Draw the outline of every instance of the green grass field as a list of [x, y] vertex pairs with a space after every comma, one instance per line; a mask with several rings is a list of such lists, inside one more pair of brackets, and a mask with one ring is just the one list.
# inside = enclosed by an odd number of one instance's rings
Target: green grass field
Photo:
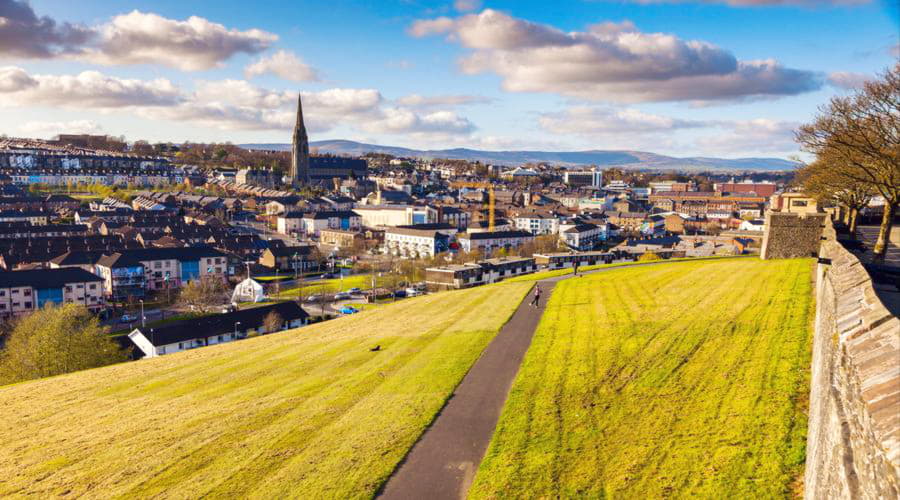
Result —
[[559, 282], [517, 377], [490, 446], [470, 492], [472, 498], [534, 497], [639, 498], [682, 497], [721, 498], [777, 498], [791, 495], [804, 461], [811, 330], [811, 260], [728, 259], [618, 269]]
[[[358, 288], [366, 290], [371, 288], [371, 275], [365, 274], [358, 274], [344, 277], [343, 279], [337, 278], [305, 282], [302, 291], [304, 297], [317, 294], [328, 293], [332, 294], [342, 291], [346, 291], [352, 288]], [[297, 287], [285, 288], [273, 297], [284, 298], [296, 298], [298, 293]]]
[[[530, 288], [530, 284], [503, 284], [409, 299], [343, 318], [282, 333], [145, 360], [4, 387], [0, 387], [0, 402], [4, 423], [0, 431], [0, 496], [177, 497], [354, 498], [371, 496], [393, 470]], [[369, 350], [379, 344], [380, 352]]]

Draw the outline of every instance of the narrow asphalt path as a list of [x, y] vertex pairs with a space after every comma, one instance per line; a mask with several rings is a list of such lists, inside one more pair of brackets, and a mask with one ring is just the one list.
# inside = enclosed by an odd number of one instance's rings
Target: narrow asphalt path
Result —
[[[532, 289], [506, 324], [488, 346], [463, 379], [432, 424], [423, 434], [385, 484], [377, 497], [387, 499], [412, 499], [447, 500], [465, 498], [488, 446], [509, 392], [556, 282], [577, 277], [567, 274], [535, 282], [543, 290], [539, 307], [531, 307]], [[668, 263], [661, 261], [652, 263], [639, 263], [613, 268], [604, 268], [583, 272], [590, 274], [639, 265], [645, 266]], [[709, 258], [697, 258], [690, 261], [713, 260]]]
[[542, 291], [539, 307], [530, 306], [534, 294], [532, 289], [509, 320], [475, 363], [451, 396], [447, 403], [386, 484], [379, 496], [386, 499], [455, 499], [465, 497], [492, 436], [512, 383], [518, 371], [556, 281], [572, 275], [567, 275], [537, 282]]

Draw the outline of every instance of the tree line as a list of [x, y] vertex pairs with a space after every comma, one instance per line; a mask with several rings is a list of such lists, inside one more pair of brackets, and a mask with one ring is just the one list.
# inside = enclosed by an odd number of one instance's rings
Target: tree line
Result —
[[822, 106], [814, 120], [800, 127], [795, 136], [803, 151], [814, 154], [816, 159], [799, 169], [797, 180], [811, 196], [847, 208], [845, 220], [851, 234], [855, 238], [858, 213], [878, 195], [884, 200], [884, 208], [877, 238], [873, 251], [875, 262], [883, 262], [888, 248], [893, 220], [900, 202], [900, 62], [875, 79], [867, 82], [858, 90], [848, 95], [833, 97], [827, 105]]

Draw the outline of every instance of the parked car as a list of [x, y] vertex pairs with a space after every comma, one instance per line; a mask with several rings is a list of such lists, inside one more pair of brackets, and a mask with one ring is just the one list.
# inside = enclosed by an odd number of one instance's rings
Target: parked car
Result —
[[351, 295], [355, 295], [363, 293], [362, 292], [361, 288], [355, 287], [348, 290], [348, 291]]
[[340, 292], [336, 294], [335, 293], [334, 299], [337, 300], [346, 300], [351, 299], [351, 294], [348, 292]]
[[415, 288], [408, 288], [405, 290], [407, 297], [413, 297], [418, 296], [422, 294], [422, 292]]
[[119, 318], [119, 323], [130, 323], [137, 320], [137, 318], [126, 314]]
[[341, 314], [354, 314], [358, 312], [359, 312], [359, 310], [353, 307], [349, 306], [345, 306], [340, 309]]
[[407, 297], [407, 294], [406, 290], [396, 290], [393, 295], [397, 298], [403, 298]]
[[322, 299], [322, 295], [316, 294], [318, 295], [313, 295], [309, 296], [306, 300], [306, 302], [316, 302]]

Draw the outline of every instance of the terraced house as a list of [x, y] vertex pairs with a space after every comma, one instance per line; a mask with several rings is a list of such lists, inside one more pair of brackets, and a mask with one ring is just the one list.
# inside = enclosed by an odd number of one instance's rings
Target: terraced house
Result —
[[79, 268], [62, 268], [60, 269], [45, 269], [5, 272], [0, 274], [0, 318], [5, 319], [30, 313], [50, 303], [58, 304], [69, 303], [81, 304], [93, 312], [97, 312], [105, 308], [106, 303], [103, 296], [103, 278]]
[[192, 280], [201, 278], [209, 275], [218, 277], [224, 280], [227, 274], [227, 255], [211, 247], [183, 247], [181, 248], [152, 248], [127, 250], [104, 256], [97, 264], [98, 274], [104, 278], [104, 290], [107, 296], [119, 299], [129, 296], [136, 297], [143, 296], [146, 290], [177, 289]]

